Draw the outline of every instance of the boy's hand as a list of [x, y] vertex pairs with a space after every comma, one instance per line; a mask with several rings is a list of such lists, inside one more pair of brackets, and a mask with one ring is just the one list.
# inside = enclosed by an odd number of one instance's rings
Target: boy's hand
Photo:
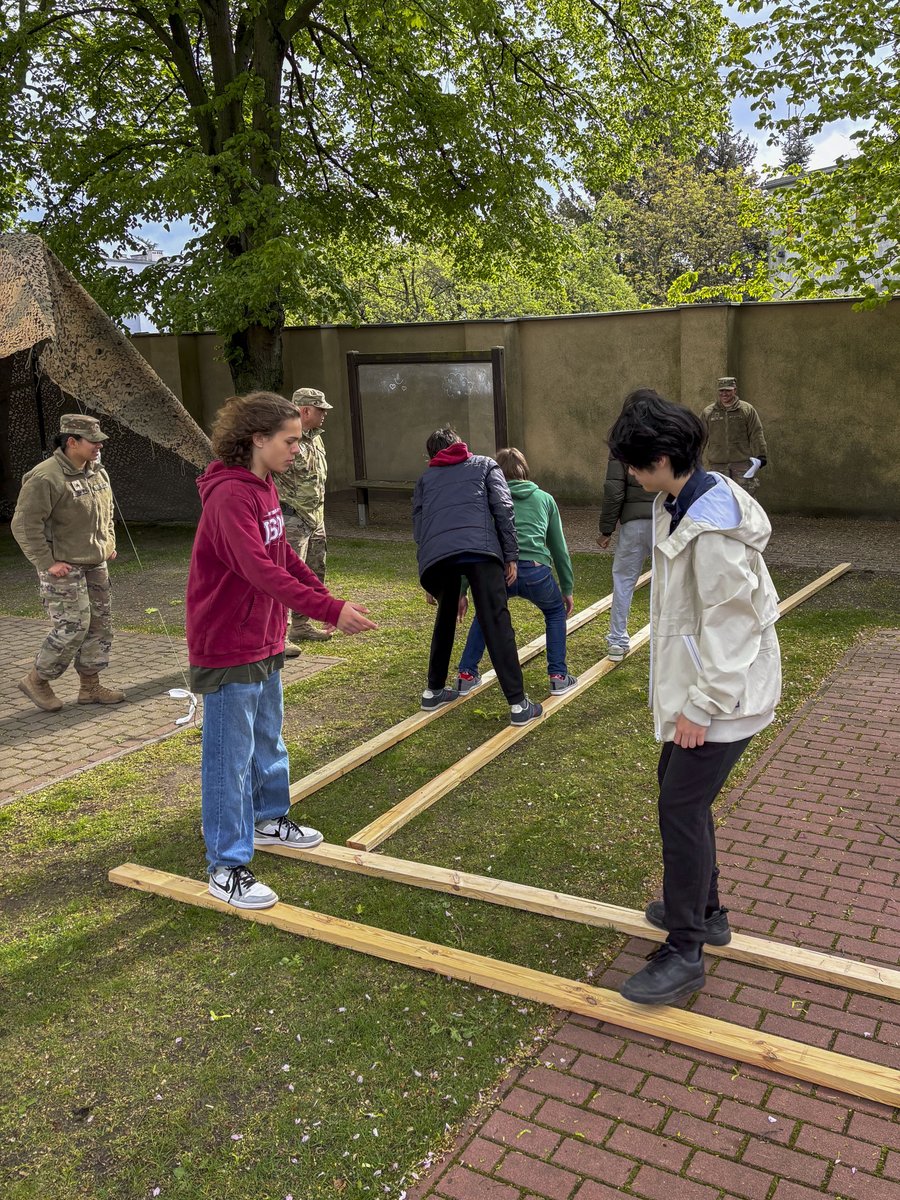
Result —
[[517, 576], [517, 563], [513, 561], [505, 564], [504, 571], [505, 579], [507, 587], [511, 587], [516, 582]]
[[458, 602], [458, 624], [461, 625], [466, 615], [468, 608], [468, 599], [466, 595], [461, 595]]
[[596, 540], [596, 544], [602, 549], [606, 550], [609, 547], [611, 539], [611, 535], [607, 535], [601, 534]]
[[694, 749], [704, 745], [707, 727], [688, 720], [683, 714], [679, 714], [676, 722], [674, 740], [675, 744], [685, 749]]
[[574, 610], [574, 602], [573, 595], [568, 595], [563, 597], [563, 600], [565, 608], [565, 613], [567, 617], [571, 616]]
[[69, 574], [71, 567], [68, 563], [62, 562], [54, 562], [47, 572], [47, 573], [55, 578], [62, 578]]
[[342, 608], [335, 627], [341, 632], [348, 635], [353, 635], [361, 632], [378, 628], [377, 624], [368, 619], [365, 615], [369, 610], [363, 605], [345, 602]]

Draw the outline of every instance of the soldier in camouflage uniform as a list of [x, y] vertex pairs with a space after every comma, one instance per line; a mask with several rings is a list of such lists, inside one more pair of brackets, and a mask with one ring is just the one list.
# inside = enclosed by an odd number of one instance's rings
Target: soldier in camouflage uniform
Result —
[[[303, 432], [300, 450], [289, 469], [275, 478], [283, 513], [286, 538], [299, 557], [305, 562], [321, 582], [325, 581], [327, 543], [324, 522], [324, 505], [327, 470], [326, 454], [321, 434], [326, 412], [333, 408], [319, 389], [299, 388], [292, 394], [292, 403], [299, 408]], [[285, 657], [297, 657], [301, 652], [299, 647], [292, 644], [302, 640], [327, 641], [333, 636], [332, 632], [316, 628], [305, 615], [294, 612], [285, 647]]]
[[[767, 464], [767, 445], [761, 421], [755, 408], [738, 397], [736, 379], [732, 377], [721, 377], [717, 385], [717, 400], [705, 408], [701, 415], [708, 433], [706, 453], [708, 469], [719, 473], [733, 480], [750, 493], [755, 494], [759, 486], [758, 471]], [[754, 473], [747, 479], [748, 470]]]
[[110, 589], [107, 562], [116, 557], [112, 494], [106, 470], [100, 464], [101, 447], [107, 439], [96, 419], [79, 413], [62, 415], [53, 455], [25, 474], [10, 528], [23, 552], [38, 572], [42, 603], [52, 626], [37, 654], [32, 670], [18, 684], [19, 689], [43, 711], [58, 711], [63, 705], [50, 686], [73, 661], [81, 680], [77, 703], [117, 704], [126, 699], [123, 692], [101, 686], [98, 675], [108, 666], [112, 639]]

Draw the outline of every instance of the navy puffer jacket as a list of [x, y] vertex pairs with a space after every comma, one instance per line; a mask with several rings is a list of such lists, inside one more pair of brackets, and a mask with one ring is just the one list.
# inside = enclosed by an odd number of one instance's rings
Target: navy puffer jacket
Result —
[[[483, 554], [505, 563], [517, 560], [518, 552], [513, 503], [507, 483], [498, 464], [487, 456], [469, 455], [464, 460], [429, 466], [417, 482], [413, 496], [413, 523], [420, 579], [429, 567], [442, 560], [464, 554]], [[436, 457], [459, 458], [465, 450], [464, 444], [456, 443]]]

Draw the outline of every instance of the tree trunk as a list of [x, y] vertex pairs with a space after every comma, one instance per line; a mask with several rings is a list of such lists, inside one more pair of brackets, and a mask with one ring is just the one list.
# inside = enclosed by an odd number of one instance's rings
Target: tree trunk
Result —
[[237, 395], [257, 390], [271, 391], [280, 394], [283, 386], [283, 356], [282, 349], [283, 315], [273, 328], [251, 323], [246, 329], [225, 336], [225, 358], [228, 363]]

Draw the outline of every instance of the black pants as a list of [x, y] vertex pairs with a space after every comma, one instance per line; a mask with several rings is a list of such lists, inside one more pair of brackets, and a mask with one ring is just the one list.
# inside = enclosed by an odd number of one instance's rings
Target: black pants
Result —
[[501, 687], [510, 705], [521, 703], [525, 697], [523, 678], [508, 606], [504, 569], [498, 560], [488, 559], [475, 563], [460, 563], [453, 559], [442, 560], [428, 568], [422, 579], [423, 586], [438, 602], [431, 646], [428, 673], [428, 688], [435, 690], [445, 687], [455, 634], [462, 577], [466, 577], [471, 588], [475, 611], [484, 634], [487, 649]]
[[663, 747], [658, 765], [659, 797], [659, 826], [662, 839], [664, 872], [663, 893], [668, 940], [678, 950], [688, 949], [703, 942], [706, 911], [719, 908], [717, 880], [715, 830], [711, 809], [730, 772], [751, 740], [747, 738], [736, 742], [708, 742], [694, 749], [684, 749], [669, 741]]

